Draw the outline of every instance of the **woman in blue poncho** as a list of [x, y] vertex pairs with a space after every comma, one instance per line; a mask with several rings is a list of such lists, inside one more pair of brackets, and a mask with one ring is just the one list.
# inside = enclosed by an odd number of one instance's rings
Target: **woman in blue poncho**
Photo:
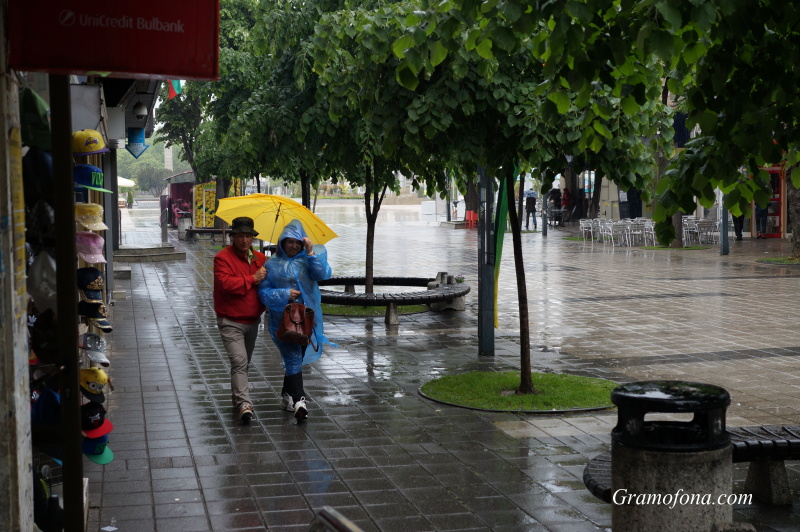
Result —
[[[304, 420], [308, 413], [303, 386], [302, 365], [312, 363], [320, 357], [323, 343], [330, 343], [323, 333], [323, 318], [320, 305], [321, 297], [317, 281], [329, 279], [332, 272], [327, 260], [327, 251], [323, 245], [312, 245], [300, 221], [295, 219], [286, 225], [279, 238], [276, 255], [269, 259], [267, 276], [258, 289], [259, 298], [268, 310], [268, 328], [274, 342], [281, 354], [285, 373], [282, 390], [282, 408], [294, 412], [295, 419]], [[286, 304], [296, 301], [314, 309], [316, 321], [311, 347], [280, 341], [276, 336]]]

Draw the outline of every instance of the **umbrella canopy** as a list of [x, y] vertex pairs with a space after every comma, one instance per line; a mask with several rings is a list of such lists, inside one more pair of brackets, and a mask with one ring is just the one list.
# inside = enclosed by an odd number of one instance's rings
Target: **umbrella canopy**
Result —
[[231, 224], [234, 218], [245, 216], [253, 219], [259, 239], [275, 244], [285, 226], [293, 219], [301, 221], [310, 240], [315, 244], [324, 244], [338, 235], [317, 216], [304, 206], [289, 198], [281, 196], [262, 194], [250, 194], [250, 195], [226, 198], [220, 200], [216, 215], [227, 223]]
[[117, 178], [117, 184], [118, 188], [126, 188], [135, 187], [136, 183], [133, 181], [129, 179], [119, 176]]

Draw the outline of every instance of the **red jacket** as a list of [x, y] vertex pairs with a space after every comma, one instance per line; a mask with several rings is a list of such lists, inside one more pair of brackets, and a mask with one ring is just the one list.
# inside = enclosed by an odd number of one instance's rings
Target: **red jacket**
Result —
[[256, 323], [265, 310], [265, 306], [259, 300], [253, 274], [266, 263], [266, 258], [263, 253], [253, 250], [254, 260], [248, 264], [247, 259], [238, 253], [232, 244], [219, 252], [214, 259], [214, 289], [213, 294], [215, 311], [218, 317], [222, 317], [241, 323]]

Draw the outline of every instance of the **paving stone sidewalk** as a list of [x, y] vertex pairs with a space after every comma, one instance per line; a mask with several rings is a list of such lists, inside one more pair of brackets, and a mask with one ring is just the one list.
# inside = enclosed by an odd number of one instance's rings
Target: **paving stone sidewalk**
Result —
[[[215, 325], [212, 301], [212, 259], [218, 248], [211, 241], [183, 242], [170, 230], [170, 241], [187, 253], [186, 261], [131, 264], [132, 279], [116, 281], [116, 289], [126, 292], [112, 303], [113, 334], [108, 336], [114, 391], [108, 394], [109, 416], [115, 427], [109, 438], [116, 459], [104, 467], [85, 461], [91, 496], [88, 530], [94, 532], [116, 520], [119, 531], [306, 530], [316, 511], [328, 504], [367, 531], [491, 530], [504, 531], [575, 531], [611, 529], [611, 508], [586, 491], [580, 478], [587, 460], [609, 448], [615, 412], [555, 416], [481, 412], [435, 404], [418, 395], [419, 385], [437, 376], [481, 369], [519, 368], [519, 316], [510, 237], [500, 268], [501, 327], [496, 334], [496, 356], [477, 357], [477, 231], [447, 229], [416, 220], [409, 208], [384, 206], [376, 237], [375, 275], [434, 276], [440, 271], [464, 275], [474, 290], [467, 296], [467, 310], [401, 316], [398, 327], [387, 327], [381, 318], [325, 317], [326, 334], [339, 344], [304, 372], [311, 399], [309, 421], [299, 424], [278, 406], [282, 373], [278, 354], [265, 332], [258, 341], [250, 372], [256, 419], [249, 427], [240, 426], [230, 405], [228, 361]], [[800, 423], [800, 349], [799, 306], [800, 270], [757, 264], [756, 257], [788, 255], [789, 242], [753, 240], [731, 243], [731, 254], [721, 258], [716, 247], [708, 250], [644, 250], [565, 240], [575, 229], [551, 228], [546, 239], [539, 232], [522, 234], [531, 325], [534, 369], [603, 377], [619, 382], [649, 379], [681, 379], [719, 384], [732, 394], [729, 425]], [[363, 275], [365, 224], [336, 221], [335, 206], [317, 209], [341, 236], [327, 245], [335, 275]], [[753, 523], [759, 531], [796, 530], [800, 525], [800, 505], [783, 508], [734, 507], [735, 520]], [[160, 243], [160, 232], [146, 203], [123, 214], [123, 240], [127, 245]], [[736, 466], [734, 492], [743, 490], [744, 466]], [[800, 487], [800, 472], [790, 463], [790, 482]]]

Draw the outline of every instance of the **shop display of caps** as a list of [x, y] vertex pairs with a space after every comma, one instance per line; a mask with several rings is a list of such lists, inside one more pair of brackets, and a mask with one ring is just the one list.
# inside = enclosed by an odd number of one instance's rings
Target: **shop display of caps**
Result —
[[112, 191], [104, 188], [104, 172], [98, 167], [87, 164], [78, 164], [73, 167], [73, 172], [74, 184], [76, 189], [83, 188], [89, 189], [105, 193], [112, 193]]
[[108, 377], [104, 370], [97, 368], [80, 369], [79, 375], [80, 389], [83, 396], [90, 401], [97, 403], [105, 403], [105, 397], [103, 390], [108, 382]]
[[113, 331], [112, 325], [107, 318], [107, 310], [105, 304], [88, 303], [84, 301], [80, 301], [78, 304], [78, 314], [88, 319], [89, 323], [100, 329], [105, 333], [109, 333]]
[[106, 147], [105, 142], [102, 136], [98, 131], [91, 129], [84, 129], [79, 131], [73, 132], [72, 139], [73, 154], [77, 156], [82, 156], [109, 152], [110, 150]]
[[105, 241], [103, 237], [90, 231], [78, 231], [76, 234], [76, 250], [80, 258], [86, 262], [91, 264], [106, 263], [106, 260], [103, 254]]
[[76, 203], [74, 208], [75, 212], [75, 220], [83, 227], [91, 231], [107, 230], [108, 226], [103, 221], [103, 208], [99, 204], [91, 203]]
[[110, 362], [105, 353], [106, 342], [100, 335], [93, 333], [85, 333], [78, 336], [78, 347], [83, 350], [84, 354], [95, 364], [97, 364], [103, 367], [110, 367]]

